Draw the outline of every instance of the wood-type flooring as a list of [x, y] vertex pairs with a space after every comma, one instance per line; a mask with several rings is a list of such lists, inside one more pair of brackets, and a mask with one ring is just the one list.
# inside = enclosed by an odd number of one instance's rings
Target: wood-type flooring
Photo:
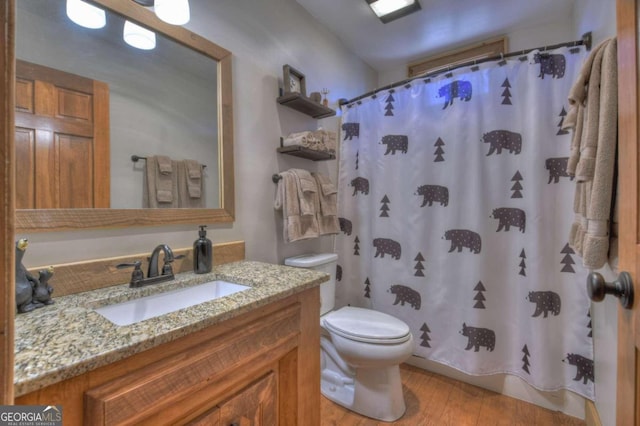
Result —
[[517, 426], [572, 426], [585, 425], [584, 421], [561, 413], [552, 411], [532, 404], [426, 371], [403, 363], [401, 370], [405, 400], [407, 407], [405, 415], [398, 421], [391, 423], [374, 420], [349, 411], [323, 397], [321, 404], [321, 426], [382, 426], [387, 425], [410, 426], [490, 426], [494, 425]]

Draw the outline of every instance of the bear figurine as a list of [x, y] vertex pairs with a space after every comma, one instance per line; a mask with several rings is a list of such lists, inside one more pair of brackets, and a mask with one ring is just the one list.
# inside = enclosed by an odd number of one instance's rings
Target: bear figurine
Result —
[[16, 247], [15, 254], [15, 282], [16, 290], [15, 288], [16, 305], [18, 313], [25, 313], [44, 306], [44, 305], [33, 298], [33, 293], [34, 289], [38, 284], [38, 280], [26, 270], [22, 262], [28, 243], [28, 239], [19, 239], [14, 246]]
[[47, 283], [53, 275], [54, 269], [52, 265], [48, 268], [39, 271], [39, 275], [38, 282], [35, 287], [33, 293], [33, 298], [38, 301], [46, 305], [50, 305], [55, 302], [51, 299], [51, 295], [54, 289]]

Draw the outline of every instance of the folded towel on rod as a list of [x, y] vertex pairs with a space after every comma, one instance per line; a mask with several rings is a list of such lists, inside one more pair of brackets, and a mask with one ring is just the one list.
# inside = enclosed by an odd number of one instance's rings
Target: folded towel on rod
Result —
[[156, 161], [157, 161], [159, 172], [164, 175], [167, 175], [172, 173], [173, 169], [172, 164], [172, 159], [167, 156], [155, 156]]
[[202, 171], [203, 165], [197, 161], [189, 159], [185, 159], [184, 161], [187, 168], [188, 176], [189, 177], [193, 179], [200, 179], [202, 176]]
[[289, 169], [296, 179], [296, 184], [301, 216], [302, 215], [315, 215], [316, 213], [314, 200], [317, 195], [317, 187], [316, 180], [311, 175], [309, 171], [302, 169]]
[[149, 156], [146, 161], [145, 168], [145, 183], [143, 193], [143, 207], [148, 208], [175, 208], [179, 206], [178, 193], [178, 182], [177, 173], [173, 172], [177, 169], [177, 162], [173, 161], [165, 156]]
[[189, 165], [188, 161], [193, 161], [191, 160], [178, 161], [178, 189], [179, 207], [184, 208], [206, 208], [204, 183], [205, 183], [202, 167], [199, 163], [195, 162], [198, 166], [200, 170], [200, 179], [195, 179], [190, 177]]
[[[318, 222], [315, 213], [312, 208], [312, 213], [302, 213], [300, 202], [299, 195], [304, 193], [301, 187], [300, 180], [293, 171], [284, 171], [280, 173], [281, 178], [277, 184], [276, 196], [274, 204], [275, 209], [283, 212], [283, 239], [287, 243], [311, 238], [315, 238], [319, 236]], [[312, 206], [314, 202], [312, 197], [310, 201]]]
[[318, 201], [316, 207], [316, 213], [318, 220], [320, 235], [338, 234], [340, 231], [339, 221], [337, 217], [337, 190], [335, 186], [326, 175], [319, 173], [311, 173], [315, 180], [319, 189], [316, 198]]
[[188, 193], [190, 198], [201, 198], [202, 190], [202, 171], [203, 167], [202, 164], [194, 160], [187, 159], [183, 160], [186, 168], [186, 174], [185, 174]]

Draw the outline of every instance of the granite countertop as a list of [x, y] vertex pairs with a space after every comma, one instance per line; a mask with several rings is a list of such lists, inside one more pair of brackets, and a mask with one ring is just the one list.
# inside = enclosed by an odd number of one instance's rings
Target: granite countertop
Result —
[[[212, 273], [199, 275], [192, 273], [178, 274], [173, 281], [133, 289], [126, 284], [55, 298], [56, 303], [15, 317], [15, 358], [14, 389], [16, 397], [114, 362], [213, 325], [328, 281], [328, 275], [317, 271], [251, 261], [242, 261], [214, 267]], [[95, 308], [179, 288], [203, 283], [218, 279], [249, 285], [251, 289], [126, 326], [117, 326], [93, 310]]]

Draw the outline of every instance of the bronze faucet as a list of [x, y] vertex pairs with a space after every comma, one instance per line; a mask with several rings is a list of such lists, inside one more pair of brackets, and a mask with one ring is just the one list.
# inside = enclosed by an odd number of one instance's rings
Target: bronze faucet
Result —
[[149, 264], [147, 278], [157, 277], [159, 275], [158, 266], [158, 258], [161, 249], [164, 253], [164, 263], [161, 276], [167, 275], [171, 275], [171, 279], [173, 279], [173, 273], [171, 264], [174, 260], [174, 256], [172, 251], [170, 247], [166, 244], [159, 244], [153, 251], [149, 260]]
[[[171, 263], [176, 259], [185, 256], [174, 256], [173, 252], [169, 246], [165, 244], [159, 244], [153, 251], [150, 257], [148, 258], [149, 262], [147, 277], [145, 278], [141, 268], [141, 261], [136, 261], [132, 263], [122, 263], [115, 266], [120, 269], [128, 267], [134, 267], [131, 278], [130, 287], [140, 287], [151, 284], [167, 281], [174, 279], [174, 275]], [[158, 261], [160, 251], [164, 252], [164, 262], [161, 274], [159, 274]]]

